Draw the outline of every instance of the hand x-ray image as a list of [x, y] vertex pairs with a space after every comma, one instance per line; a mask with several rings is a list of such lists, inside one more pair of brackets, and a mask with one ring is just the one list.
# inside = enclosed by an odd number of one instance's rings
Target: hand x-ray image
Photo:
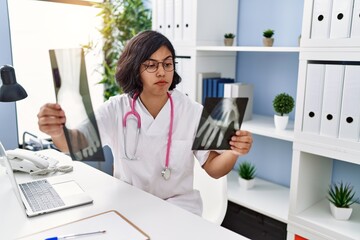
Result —
[[248, 98], [206, 98], [203, 110], [194, 142], [191, 150], [229, 150], [230, 148], [229, 142], [231, 138], [235, 133], [235, 131], [240, 129], [242, 123], [248, 100]]
[[[73, 48], [69, 49], [55, 49], [49, 50], [51, 64], [55, 91], [57, 102], [65, 112], [66, 118], [66, 124], [64, 130], [71, 157], [75, 160], [84, 160], [105, 161], [99, 133], [91, 101], [88, 85], [85, 62], [84, 53], [81, 48]], [[71, 129], [76, 129], [79, 134], [75, 134]]]

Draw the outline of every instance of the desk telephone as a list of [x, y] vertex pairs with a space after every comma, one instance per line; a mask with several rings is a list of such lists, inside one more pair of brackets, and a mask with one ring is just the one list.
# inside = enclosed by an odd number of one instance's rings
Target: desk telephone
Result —
[[37, 171], [42, 170], [50, 168], [54, 168], [58, 162], [57, 160], [41, 154], [39, 152], [22, 149], [16, 148], [18, 149], [11, 150], [7, 150], [6, 152], [12, 168], [13, 170], [25, 172], [30, 173], [39, 172]]

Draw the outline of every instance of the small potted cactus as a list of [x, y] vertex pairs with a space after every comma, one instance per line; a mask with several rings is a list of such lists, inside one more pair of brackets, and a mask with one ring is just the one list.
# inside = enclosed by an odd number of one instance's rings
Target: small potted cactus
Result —
[[328, 190], [328, 199], [330, 203], [330, 209], [332, 214], [335, 219], [340, 220], [348, 220], [350, 217], [353, 209], [350, 206], [358, 200], [355, 196], [355, 192], [353, 189], [353, 185], [352, 187], [349, 183], [345, 183], [341, 182], [339, 183], [335, 183], [331, 185], [330, 186]]
[[225, 46], [232, 46], [234, 42], [235, 34], [231, 33], [225, 33], [224, 36], [224, 42]]
[[275, 32], [271, 29], [266, 29], [268, 30], [263, 31], [263, 45], [266, 46], [270, 47], [273, 46], [274, 40], [273, 36]]
[[254, 186], [255, 182], [255, 180], [256, 168], [254, 164], [248, 161], [244, 161], [240, 163], [239, 166], [238, 172], [239, 176], [238, 180], [241, 187], [242, 187], [245, 189], [250, 189]]

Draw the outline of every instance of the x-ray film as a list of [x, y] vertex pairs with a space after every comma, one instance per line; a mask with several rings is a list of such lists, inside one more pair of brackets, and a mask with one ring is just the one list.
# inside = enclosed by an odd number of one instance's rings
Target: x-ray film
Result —
[[240, 129], [246, 109], [248, 98], [206, 98], [204, 106], [195, 139], [191, 150], [229, 150], [230, 146], [229, 142], [231, 138], [235, 133], [235, 131]]
[[88, 85], [84, 53], [81, 48], [73, 48], [69, 49], [55, 49], [49, 50], [53, 79], [57, 103], [60, 104], [66, 115], [66, 123], [64, 128], [67, 144], [69, 148], [69, 152], [73, 160], [100, 161], [105, 161], [99, 132], [93, 110]]

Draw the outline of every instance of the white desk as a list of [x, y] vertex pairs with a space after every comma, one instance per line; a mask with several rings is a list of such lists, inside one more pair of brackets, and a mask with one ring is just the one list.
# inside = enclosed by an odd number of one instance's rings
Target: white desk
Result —
[[[197, 216], [145, 192], [140, 190], [83, 163], [70, 161], [65, 155], [56, 152], [52, 152], [62, 163], [70, 163], [75, 167], [73, 172], [60, 176], [66, 179], [73, 178], [93, 197], [94, 203], [92, 204], [38, 216], [29, 219], [21, 207], [12, 190], [11, 185], [2, 166], [0, 166], [0, 238], [7, 240], [16, 238], [63, 224], [96, 214], [110, 210], [116, 210], [127, 218], [149, 235], [151, 239], [213, 239], [242, 240], [248, 239], [222, 227], [209, 222]], [[30, 175], [23, 173], [16, 173], [19, 182], [32, 178]]]

